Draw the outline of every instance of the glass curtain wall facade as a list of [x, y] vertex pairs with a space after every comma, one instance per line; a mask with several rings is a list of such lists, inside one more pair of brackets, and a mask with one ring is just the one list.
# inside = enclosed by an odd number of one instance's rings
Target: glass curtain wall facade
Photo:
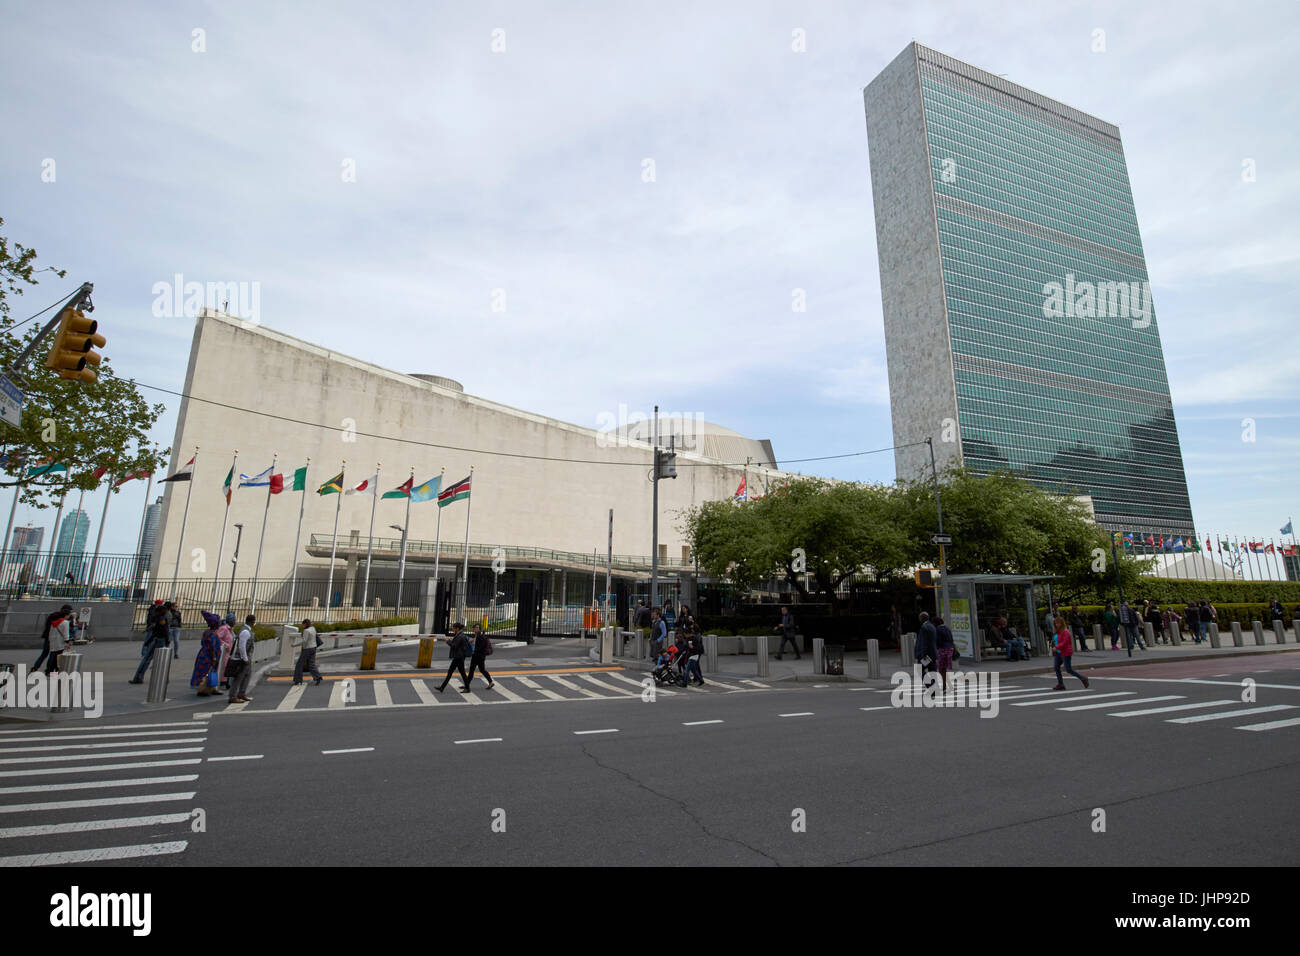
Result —
[[914, 67], [920, 103], [918, 136], [923, 136], [936, 237], [948, 342], [935, 344], [949, 349], [960, 460], [975, 473], [1011, 468], [1045, 489], [1090, 494], [1099, 523], [1111, 530], [1194, 536], [1193, 522], [1159, 332], [1118, 128], [915, 43], [910, 63], [896, 61], [889, 69]]

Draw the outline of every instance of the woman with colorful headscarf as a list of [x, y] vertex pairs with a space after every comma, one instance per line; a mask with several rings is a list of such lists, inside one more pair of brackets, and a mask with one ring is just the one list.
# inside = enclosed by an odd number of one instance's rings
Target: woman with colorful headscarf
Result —
[[219, 643], [224, 652], [220, 658], [220, 672], [219, 677], [220, 687], [228, 689], [229, 685], [226, 671], [235, 642], [233, 627], [236, 619], [234, 613], [227, 613], [223, 621], [220, 621], [216, 632]]
[[192, 688], [196, 688], [200, 696], [209, 696], [219, 691], [209, 681], [209, 676], [219, 665], [221, 654], [221, 644], [216, 632], [222, 621], [216, 614], [203, 610], [202, 616], [207, 626], [203, 633], [190, 685]]

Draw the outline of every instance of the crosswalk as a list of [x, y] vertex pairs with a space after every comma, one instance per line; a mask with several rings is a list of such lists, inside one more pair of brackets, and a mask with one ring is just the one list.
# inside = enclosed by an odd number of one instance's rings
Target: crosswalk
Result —
[[[1021, 708], [1050, 707], [1062, 713], [1099, 712], [1108, 717], [1125, 719], [1154, 716], [1169, 724], [1197, 724], [1210, 721], [1243, 720], [1234, 729], [1255, 732], [1261, 732], [1300, 727], [1300, 703], [1257, 706], [1234, 698], [1194, 701], [1181, 694], [1167, 693], [1140, 697], [1138, 691], [1105, 691], [1074, 689], [1065, 691], [1043, 690], [1040, 686], [1000, 685], [989, 697], [997, 700], [999, 705]], [[1248, 720], [1262, 714], [1273, 714], [1276, 718], [1263, 721]], [[1213, 709], [1213, 712], [1185, 715], [1188, 711]], [[893, 694], [893, 688], [876, 690], [882, 694]]]
[[437, 691], [442, 676], [416, 677], [397, 675], [349, 680], [338, 678], [328, 679], [317, 687], [308, 682], [296, 686], [280, 681], [267, 681], [257, 687], [252, 703], [230, 704], [217, 715], [275, 714], [350, 709], [375, 709], [520, 704], [569, 701], [639, 699], [651, 686], [657, 698], [683, 698], [687, 696], [754, 692], [774, 689], [769, 684], [754, 680], [721, 681], [707, 678], [705, 685], [687, 688], [654, 686], [648, 673], [595, 667], [566, 669], [551, 674], [538, 669], [526, 674], [498, 674], [491, 689], [476, 679], [470, 693], [461, 693], [459, 677], [453, 678], [444, 691]]
[[206, 719], [181, 722], [124, 724], [95, 727], [88, 724], [0, 730], [0, 867], [83, 864], [181, 854], [186, 850], [208, 730]]

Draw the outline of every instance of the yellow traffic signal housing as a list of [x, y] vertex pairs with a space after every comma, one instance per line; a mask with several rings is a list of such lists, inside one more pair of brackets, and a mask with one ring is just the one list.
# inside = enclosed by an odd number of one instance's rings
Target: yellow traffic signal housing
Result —
[[56, 370], [62, 378], [87, 382], [97, 382], [97, 374], [93, 368], [101, 363], [102, 356], [93, 349], [106, 346], [106, 337], [97, 333], [97, 321], [88, 318], [80, 311], [69, 308], [63, 310], [51, 349], [45, 363], [47, 367]]
[[923, 568], [915, 570], [915, 580], [918, 588], [927, 589], [932, 589], [936, 587], [935, 579], [936, 575], [936, 569]]

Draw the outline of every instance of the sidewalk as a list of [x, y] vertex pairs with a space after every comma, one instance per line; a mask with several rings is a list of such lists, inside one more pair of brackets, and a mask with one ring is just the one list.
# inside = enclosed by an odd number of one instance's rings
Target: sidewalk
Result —
[[[1155, 645], [1144, 651], [1134, 647], [1131, 659], [1122, 647], [1117, 651], [1106, 649], [1075, 653], [1072, 660], [1077, 669], [1103, 669], [1108, 667], [1205, 660], [1300, 651], [1293, 631], [1286, 631], [1287, 644], [1275, 644], [1273, 632], [1265, 631], [1267, 643], [1261, 646], [1253, 646], [1253, 634], [1245, 634], [1246, 646], [1233, 647], [1231, 633], [1223, 635], [1227, 645], [1215, 649], [1207, 641], [1200, 646], [1186, 641], [1181, 645]], [[754, 655], [719, 655], [718, 670], [711, 675], [721, 680], [759, 679], [765, 682], [868, 682], [868, 659], [865, 650], [845, 652], [843, 676], [814, 674], [812, 652], [805, 652], [800, 660], [786, 653], [783, 660], [769, 657], [769, 675], [757, 678], [757, 661]], [[987, 657], [978, 663], [963, 657], [956, 666], [961, 669], [994, 672], [1006, 677], [1054, 674], [1053, 657], [1040, 655], [1027, 661], [1008, 662], [1003, 656]], [[898, 670], [911, 667], [912, 661], [903, 662], [897, 649], [880, 651], [881, 682], [888, 682], [890, 675]], [[631, 669], [650, 671], [651, 662], [616, 656], [615, 662]], [[705, 680], [711, 673], [704, 668]]]

